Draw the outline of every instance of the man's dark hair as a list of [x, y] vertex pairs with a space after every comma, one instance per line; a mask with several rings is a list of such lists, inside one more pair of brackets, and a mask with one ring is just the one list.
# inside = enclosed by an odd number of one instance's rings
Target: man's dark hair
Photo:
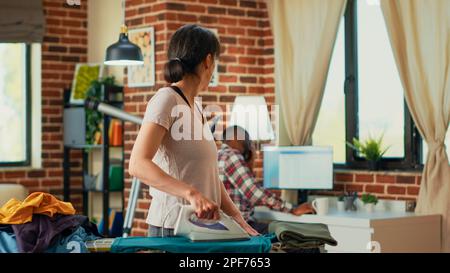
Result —
[[222, 141], [226, 142], [228, 140], [237, 140], [250, 141], [250, 137], [248, 132], [243, 128], [239, 126], [235, 125], [231, 126], [230, 126], [225, 129], [222, 134]]
[[233, 126], [227, 127], [223, 132], [222, 136], [222, 140], [225, 144], [228, 140], [241, 140], [243, 141], [244, 149], [243, 154], [244, 160], [248, 162], [252, 157], [252, 144], [249, 133], [243, 128], [239, 126], [235, 125]]

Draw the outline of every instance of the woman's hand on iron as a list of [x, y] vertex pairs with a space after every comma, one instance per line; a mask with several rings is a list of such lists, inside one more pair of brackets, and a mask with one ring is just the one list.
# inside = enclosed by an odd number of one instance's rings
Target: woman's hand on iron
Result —
[[192, 190], [188, 195], [186, 199], [193, 206], [195, 210], [195, 212], [198, 218], [202, 219], [215, 220], [219, 220], [220, 218], [219, 210], [219, 206], [214, 202], [205, 197], [205, 196], [196, 190]]

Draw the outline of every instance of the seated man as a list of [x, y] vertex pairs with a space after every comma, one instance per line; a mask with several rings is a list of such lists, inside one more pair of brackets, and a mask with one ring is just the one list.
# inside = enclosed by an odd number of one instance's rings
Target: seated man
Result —
[[254, 157], [251, 140], [247, 131], [239, 126], [232, 126], [224, 130], [222, 141], [223, 143], [218, 153], [219, 177], [224, 184], [230, 197], [240, 210], [245, 220], [256, 230], [261, 233], [267, 233], [267, 224], [259, 223], [252, 217], [255, 206], [266, 206], [273, 210], [291, 213], [295, 215], [300, 215], [313, 212], [311, 205], [306, 203], [296, 207], [289, 203], [280, 199], [273, 193], [263, 188], [261, 184], [256, 182], [254, 174], [252, 170]]

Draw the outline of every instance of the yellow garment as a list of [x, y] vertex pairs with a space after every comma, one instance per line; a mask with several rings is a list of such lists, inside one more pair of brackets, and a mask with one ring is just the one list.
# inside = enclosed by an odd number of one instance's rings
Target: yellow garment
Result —
[[67, 202], [62, 202], [52, 195], [47, 193], [38, 192], [34, 192], [27, 197], [23, 202], [16, 199], [11, 199], [4, 205], [0, 209], [0, 224], [23, 224], [32, 221], [32, 214], [43, 214], [51, 217], [55, 214], [73, 215], [76, 212], [71, 203]]

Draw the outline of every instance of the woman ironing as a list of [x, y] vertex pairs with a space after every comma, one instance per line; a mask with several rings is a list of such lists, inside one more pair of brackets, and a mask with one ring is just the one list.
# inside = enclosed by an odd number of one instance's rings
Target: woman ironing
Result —
[[167, 82], [172, 84], [168, 87], [161, 88], [149, 101], [144, 117], [144, 121], [137, 136], [130, 158], [129, 173], [144, 183], [150, 186], [150, 193], [152, 200], [147, 219], [149, 226], [149, 236], [161, 236], [163, 228], [164, 235], [173, 235], [173, 230], [179, 211], [179, 204], [189, 204], [194, 207], [197, 217], [205, 219], [215, 220], [219, 219], [219, 209], [231, 217], [250, 235], [259, 235], [256, 231], [248, 225], [228, 195], [223, 184], [219, 180], [217, 156], [217, 148], [207, 123], [201, 113], [201, 106], [196, 103], [195, 99], [199, 92], [207, 89], [214, 71], [216, 61], [220, 52], [220, 44], [216, 36], [211, 31], [196, 25], [186, 25], [176, 31], [170, 41], [168, 52], [168, 62], [165, 67], [164, 75]]

